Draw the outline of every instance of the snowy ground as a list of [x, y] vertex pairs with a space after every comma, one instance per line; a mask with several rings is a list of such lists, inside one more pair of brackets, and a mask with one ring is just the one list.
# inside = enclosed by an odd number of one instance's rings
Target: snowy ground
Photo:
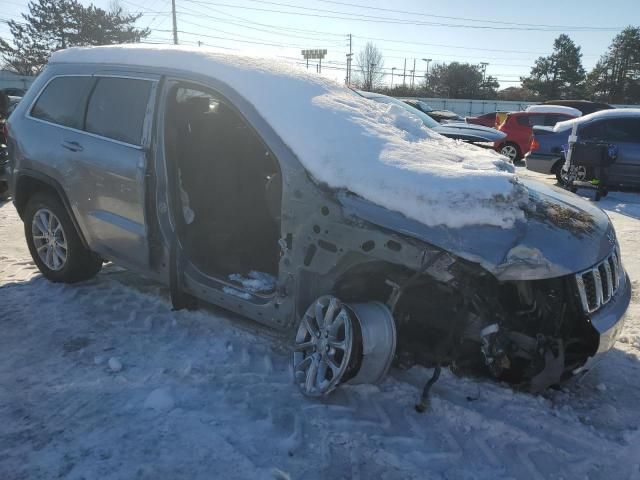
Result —
[[609, 212], [621, 240], [624, 261], [636, 289], [623, 336], [613, 352], [583, 381], [538, 397], [520, 393], [493, 382], [457, 378], [446, 372], [433, 389], [432, 411], [418, 415], [412, 407], [429, 372], [418, 367], [408, 372], [395, 371], [379, 386], [341, 388], [324, 401], [303, 398], [291, 382], [290, 357], [286, 340], [223, 311], [171, 312], [166, 290], [113, 266], [107, 267], [96, 279], [76, 286], [54, 285], [41, 278], [30, 260], [22, 235], [22, 226], [11, 204], [0, 204], [0, 476], [1, 480], [36, 478], [98, 479], [325, 478], [414, 478], [479, 479], [640, 478], [640, 299], [640, 257], [637, 253], [640, 230], [640, 193], [613, 193], [600, 205]]

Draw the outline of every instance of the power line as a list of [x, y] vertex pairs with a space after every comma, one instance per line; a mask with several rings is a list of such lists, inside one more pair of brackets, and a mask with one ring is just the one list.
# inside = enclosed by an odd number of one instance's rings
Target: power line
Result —
[[[236, 33], [226, 31], [218, 28], [214, 28], [190, 21], [181, 19], [181, 23], [183, 23], [194, 26], [204, 28], [215, 30], [217, 32], [223, 34], [232, 35], [233, 37], [237, 37], [260, 42], [265, 40], [264, 39], [259, 38]], [[275, 46], [286, 47], [300, 48], [304, 48], [308, 45], [302, 45], [282, 43], [279, 43]], [[328, 45], [337, 46], [336, 42]], [[229, 38], [229, 40], [236, 40], [236, 38]], [[324, 42], [322, 43], [326, 45], [328, 43]]]
[[501, 20], [490, 20], [465, 17], [446, 16], [430, 14], [422, 12], [401, 10], [378, 7], [332, 0], [318, 0], [319, 2], [358, 8], [360, 9], [381, 11], [404, 14], [421, 16], [425, 17], [477, 22], [505, 25], [541, 27], [564, 29], [586, 29], [599, 30], [611, 28], [620, 29], [624, 27], [602, 27], [580, 26], [537, 24], [510, 22]]
[[[268, 28], [287, 31], [291, 31], [311, 35], [331, 36], [344, 37], [344, 35], [333, 32], [320, 31], [283, 26], [267, 24], [253, 21], [244, 18], [227, 12], [225, 12], [209, 7], [209, 5], [205, 5], [209, 11], [213, 11], [217, 13], [237, 20], [241, 22]], [[230, 20], [221, 19], [220, 17], [211, 16], [210, 14], [198, 11], [193, 9], [188, 9], [192, 12], [194, 12], [201, 16], [215, 19], [232, 23]], [[184, 2], [203, 6], [202, 2], [191, 0], [182, 0], [181, 4]], [[181, 8], [187, 8], [182, 5]]]
[[[241, 22], [249, 25], [240, 25], [228, 19], [210, 15], [195, 9], [189, 8], [189, 11], [200, 16], [210, 18], [246, 28], [254, 29], [260, 31], [265, 31], [250, 25], [257, 25], [271, 29], [275, 29], [280, 30], [276, 33], [283, 35], [282, 30], [302, 31], [308, 34], [331, 35], [342, 36], [333, 32], [293, 29], [284, 26], [255, 22], [242, 17], [210, 8], [209, 9], [226, 16], [236, 19]], [[469, 46], [420, 42], [393, 39], [387, 38], [363, 36], [356, 36], [359, 38], [378, 41], [421, 46], [448, 48], [456, 49], [473, 50], [492, 52], [515, 53], [542, 55], [549, 55], [549, 52], [530, 51], [490, 48], [484, 48]], [[192, 0], [184, 0], [180, 3], [187, 2], [193, 4], [202, 5], [202, 1]], [[583, 56], [600, 56], [596, 55], [583, 54]], [[488, 59], [501, 59], [496, 57], [488, 57]], [[422, 54], [425, 52], [414, 52], [418, 54]], [[272, 33], [268, 29], [266, 33]], [[446, 56], [455, 56], [448, 54]]]
[[[458, 28], [484, 29], [489, 30], [508, 30], [555, 31], [551, 29], [536, 27], [503, 27], [483, 25], [471, 25], [418, 21], [412, 21], [404, 19], [383, 17], [371, 15], [357, 14], [353, 14], [346, 12], [319, 9], [308, 7], [302, 7], [290, 4], [263, 0], [247, 0], [249, 1], [264, 4], [306, 10], [303, 12], [295, 12], [282, 10], [214, 2], [210, 2], [191, 0], [194, 3], [198, 3], [202, 5], [213, 5], [232, 8], [267, 12], [320, 18], [327, 18], [365, 22], [427, 26]], [[617, 31], [621, 28], [600, 27], [596, 28], [590, 28], [572, 29], [582, 31]], [[562, 28], [563, 32], [573, 30], [568, 28]], [[310, 11], [321, 12], [319, 13], [306, 13]]]
[[[272, 43], [260, 41], [256, 41], [237, 39], [231, 39], [227, 37], [218, 36], [206, 34], [187, 31], [178, 29], [177, 33], [202, 37], [207, 38], [231, 41], [259, 45], [279, 47], [302, 48], [302, 46], [298, 45], [288, 45], [276, 43]], [[159, 32], [167, 32], [172, 33], [174, 30], [160, 29], [154, 29], [154, 31]]]
[[[192, 9], [188, 9], [191, 13], [180, 11], [177, 12], [182, 15], [186, 15], [202, 17], [214, 19], [221, 22], [265, 33], [282, 36], [317, 41], [321, 41], [326, 44], [326, 39], [322, 39], [315, 37], [294, 34], [268, 30], [263, 28], [254, 27], [230, 20], [219, 17], [203, 14], [202, 13]], [[336, 40], [329, 40], [329, 42], [338, 42], [337, 38]], [[204, 28], [211, 28], [208, 26], [206, 27], [199, 25]], [[181, 6], [181, 10], [187, 7]]]

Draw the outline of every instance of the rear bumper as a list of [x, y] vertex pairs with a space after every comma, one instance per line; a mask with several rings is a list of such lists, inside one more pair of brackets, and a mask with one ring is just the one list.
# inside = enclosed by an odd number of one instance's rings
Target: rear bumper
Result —
[[542, 155], [529, 152], [524, 158], [527, 169], [536, 172], [546, 174], [550, 174], [554, 173], [553, 168], [556, 163], [561, 160], [561, 156], [551, 155]]
[[624, 279], [624, 284], [614, 299], [592, 315], [590, 319], [591, 324], [597, 332], [599, 336], [599, 344], [596, 354], [588, 359], [584, 366], [573, 373], [579, 373], [591, 369], [602, 359], [605, 354], [613, 348], [622, 331], [626, 317], [626, 312], [630, 302], [631, 296], [631, 283], [627, 274], [625, 272]]

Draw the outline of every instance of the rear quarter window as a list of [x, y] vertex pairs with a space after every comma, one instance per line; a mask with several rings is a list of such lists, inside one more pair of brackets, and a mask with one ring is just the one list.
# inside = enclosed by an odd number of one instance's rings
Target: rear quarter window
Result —
[[30, 113], [32, 117], [67, 127], [78, 129], [83, 129], [84, 114], [87, 100], [94, 82], [93, 77], [83, 76], [63, 76], [54, 78], [45, 87], [38, 98]]
[[151, 90], [152, 82], [147, 80], [109, 77], [103, 77], [98, 79], [94, 90], [89, 101], [86, 117], [86, 131], [105, 137], [135, 145], [141, 145], [143, 128]]

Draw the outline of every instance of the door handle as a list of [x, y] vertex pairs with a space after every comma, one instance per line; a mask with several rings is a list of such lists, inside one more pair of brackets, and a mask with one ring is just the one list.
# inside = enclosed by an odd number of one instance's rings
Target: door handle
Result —
[[83, 150], [83, 148], [78, 142], [74, 141], [63, 141], [61, 144], [62, 147], [74, 152], [78, 152]]

